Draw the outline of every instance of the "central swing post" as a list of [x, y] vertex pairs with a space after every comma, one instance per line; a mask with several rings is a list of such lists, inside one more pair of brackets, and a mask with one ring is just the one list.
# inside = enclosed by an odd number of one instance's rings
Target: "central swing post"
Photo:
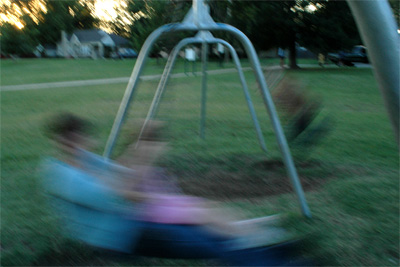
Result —
[[[202, 84], [201, 105], [201, 111], [200, 132], [200, 138], [204, 138], [205, 132], [204, 128], [205, 130], [206, 110], [207, 90], [207, 65], [208, 49], [208, 45], [206, 41], [205, 39], [202, 43]], [[201, 35], [204, 32], [200, 32]]]
[[281, 125], [273, 102], [270, 94], [255, 50], [252, 44], [245, 34], [230, 25], [219, 23], [215, 23], [209, 14], [208, 9], [203, 0], [193, 0], [193, 5], [186, 16], [182, 23], [170, 24], [162, 26], [154, 31], [146, 40], [140, 52], [128, 84], [108, 139], [103, 156], [107, 158], [110, 156], [123, 121], [125, 117], [138, 83], [140, 74], [142, 70], [150, 50], [157, 39], [164, 33], [176, 31], [198, 31], [196, 37], [183, 39], [174, 49], [169, 57], [161, 79], [155, 94], [150, 108], [140, 133], [141, 135], [150, 119], [154, 116], [166, 86], [171, 74], [172, 69], [179, 51], [185, 46], [192, 43], [198, 43], [202, 44], [202, 97], [200, 125], [200, 136], [204, 137], [206, 109], [207, 56], [208, 44], [213, 43], [220, 43], [227, 47], [233, 58], [241, 81], [245, 96], [261, 148], [266, 151], [266, 148], [260, 127], [253, 107], [239, 59], [235, 50], [230, 44], [223, 40], [212, 37], [210, 31], [216, 30], [223, 31], [233, 34], [242, 44], [249, 58], [258, 83], [261, 89], [262, 97], [272, 123], [280, 150], [283, 156], [283, 160], [294, 189], [297, 195], [303, 215], [307, 217], [311, 217], [311, 213], [307, 204], [301, 184]]
[[[246, 80], [242, 69], [239, 58], [234, 48], [227, 42], [221, 39], [214, 38], [210, 32], [204, 32], [206, 31], [198, 33], [195, 38], [187, 38], [178, 43], [178, 45], [174, 48], [169, 57], [165, 68], [152, 102], [144, 123], [138, 137], [139, 140], [149, 121], [155, 116], [161, 99], [170, 77], [171, 73], [179, 52], [184, 46], [197, 43], [201, 44], [205, 42], [209, 44], [221, 44], [225, 46], [231, 54], [239, 75], [245, 97], [253, 122], [261, 148], [266, 152], [267, 148], [264, 141], [262, 133], [250, 95]], [[206, 90], [206, 82], [203, 82], [204, 87], [201, 89], [204, 93]], [[203, 97], [204, 101], [206, 105], [206, 97]], [[204, 118], [206, 113], [204, 104]]]

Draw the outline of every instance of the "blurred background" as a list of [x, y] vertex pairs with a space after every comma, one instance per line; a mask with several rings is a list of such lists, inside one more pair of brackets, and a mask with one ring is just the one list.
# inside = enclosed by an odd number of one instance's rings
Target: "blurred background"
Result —
[[[286, 214], [285, 227], [300, 236], [307, 236], [307, 254], [322, 265], [359, 266], [399, 266], [399, 160], [398, 147], [375, 79], [351, 12], [346, 2], [328, 0], [258, 1], [207, 1], [213, 20], [234, 25], [248, 36], [257, 50], [265, 76], [277, 104], [279, 117], [286, 131], [290, 133], [292, 118], [287, 103], [303, 94], [306, 103], [318, 103], [319, 108], [310, 126], [289, 144], [313, 215], [313, 220], [306, 220], [301, 214], [281, 157], [256, 79], [249, 70], [250, 64], [239, 42], [230, 35], [217, 32], [213, 34], [230, 42], [238, 53], [268, 148], [268, 154], [260, 149], [237, 74], [228, 54], [216, 47], [210, 49], [205, 139], [199, 138], [201, 95], [201, 65], [188, 70], [184, 53], [177, 63], [156, 117], [167, 124], [166, 138], [170, 141], [170, 149], [156, 162], [175, 178], [185, 193], [218, 201], [227, 207], [241, 210], [245, 219], [280, 213]], [[141, 47], [149, 34], [163, 24], [182, 21], [191, 6], [192, 1], [124, 0], [63, 1], [41, 0], [1, 0], [0, 17], [1, 51], [1, 230], [0, 253], [3, 266], [97, 265], [110, 266], [133, 265], [155, 266], [166, 265], [216, 265], [216, 262], [170, 259], [108, 257], [92, 248], [65, 238], [57, 217], [53, 214], [43, 193], [38, 167], [46, 156], [57, 153], [43, 132], [43, 125], [58, 111], [68, 111], [81, 115], [95, 124], [95, 152], [101, 154]], [[176, 33], [160, 37], [150, 55], [139, 87], [114, 151], [113, 158], [121, 154], [138, 136], [141, 123], [148, 110], [168, 55], [178, 41], [193, 33]], [[395, 19], [399, 26], [399, 1], [389, 0]], [[280, 66], [279, 47], [284, 51], [284, 64]], [[196, 63], [201, 56], [199, 47], [194, 47]], [[317, 140], [314, 134], [324, 130]], [[292, 97], [284, 96], [291, 91]]]

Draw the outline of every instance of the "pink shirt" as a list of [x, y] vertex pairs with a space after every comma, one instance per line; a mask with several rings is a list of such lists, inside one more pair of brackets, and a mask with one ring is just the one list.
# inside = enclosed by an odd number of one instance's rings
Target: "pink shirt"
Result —
[[144, 203], [142, 213], [141, 220], [149, 222], [169, 224], [203, 224], [202, 219], [206, 209], [204, 205], [204, 201], [200, 198], [181, 195], [157, 194], [152, 194], [150, 200]]

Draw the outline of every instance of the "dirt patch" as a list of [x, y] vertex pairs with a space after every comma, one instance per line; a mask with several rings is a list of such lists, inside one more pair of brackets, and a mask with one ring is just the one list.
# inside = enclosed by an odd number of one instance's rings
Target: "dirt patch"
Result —
[[[283, 162], [278, 160], [269, 160], [254, 163], [235, 170], [211, 169], [205, 173], [195, 178], [184, 177], [178, 181], [185, 193], [211, 199], [222, 200], [249, 199], [289, 193], [293, 192], [292, 184], [289, 177], [287, 176], [285, 167]], [[318, 162], [303, 162], [296, 165], [303, 188], [306, 191], [315, 190], [325, 183], [332, 175], [333, 171], [328, 169]]]

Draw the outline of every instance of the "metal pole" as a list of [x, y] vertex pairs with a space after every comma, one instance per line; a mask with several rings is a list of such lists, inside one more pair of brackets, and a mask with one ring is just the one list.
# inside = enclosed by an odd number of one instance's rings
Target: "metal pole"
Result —
[[178, 45], [174, 48], [169, 57], [165, 68], [164, 69], [163, 73], [157, 88], [150, 107], [138, 137], [138, 141], [140, 139], [148, 123], [154, 116], [157, 111], [159, 104], [168, 82], [177, 57], [180, 50], [185, 46], [191, 43], [198, 42], [200, 41], [196, 38], [186, 38], [178, 43]]
[[397, 142], [399, 142], [399, 120], [400, 82], [399, 78], [400, 72], [400, 40], [395, 20], [393, 14], [387, 1], [353, 1], [347, 0], [353, 14], [363, 40], [368, 49], [368, 56], [373, 66], [374, 72], [380, 88], [390, 118]]
[[[152, 101], [150, 108], [138, 137], [139, 141], [144, 130], [147, 125], [148, 121], [152, 119], [157, 111], [159, 103], [161, 99], [166, 86], [168, 82], [179, 51], [185, 46], [192, 43], [197, 43], [204, 42], [199, 38], [187, 38], [178, 43], [171, 53], [169, 57], [161, 79]], [[243, 72], [241, 66], [239, 58], [234, 48], [227, 42], [221, 39], [212, 38], [208, 40], [207, 39], [208, 43], [220, 43], [226, 46], [231, 54], [238, 72], [239, 76], [245, 96], [246, 101], [250, 112], [260, 145], [263, 151], [267, 152], [267, 149], [257, 117], [255, 111], [251, 98]]]
[[303, 214], [307, 217], [311, 217], [311, 213], [308, 206], [293, 160], [282, 128], [273, 102], [265, 81], [259, 61], [255, 50], [252, 44], [245, 34], [232, 26], [218, 23], [221, 29], [234, 34], [242, 43], [252, 64], [252, 67], [254, 71], [262, 92], [263, 99], [267, 108], [276, 136], [279, 147], [281, 151], [286, 168], [294, 189], [298, 197]]
[[200, 138], [204, 139], [205, 131], [206, 110], [207, 92], [207, 60], [208, 46], [207, 44], [204, 40], [202, 43], [202, 84], [201, 105], [201, 110], [200, 131]]
[[254, 126], [256, 130], [257, 136], [261, 147], [264, 152], [267, 152], [267, 149], [258, 120], [256, 114], [251, 98], [247, 85], [245, 78], [240, 62], [239, 58], [234, 48], [230, 44], [223, 40], [219, 39], [217, 39], [218, 43], [220, 43], [226, 46], [231, 54], [238, 72], [239, 76], [245, 96], [246, 101], [249, 109], [250, 114], [252, 118]]
[[122, 101], [104, 152], [104, 157], [109, 157], [120, 129], [122, 122], [124, 118], [135, 88], [146, 56], [148, 55], [150, 48], [154, 42], [162, 33], [167, 31], [190, 30], [204, 31], [207, 30], [221, 30], [229, 32], [236, 36], [242, 43], [250, 60], [258, 82], [261, 88], [263, 99], [267, 108], [277, 139], [279, 147], [283, 155], [283, 159], [294, 189], [297, 194], [303, 214], [307, 217], [311, 217], [311, 213], [308, 207], [304, 194], [288, 145], [281, 126], [271, 97], [268, 90], [261, 68], [257, 55], [253, 46], [249, 39], [239, 30], [227, 24], [215, 23], [200, 3], [204, 4], [203, 0], [192, 0], [196, 10], [195, 19], [193, 15], [193, 7], [188, 13], [183, 22], [183, 23], [167, 25], [160, 27], [149, 36], [144, 45], [139, 55], [138, 61], [131, 76], [126, 92]]
[[169, 24], [160, 27], [153, 32], [146, 40], [140, 52], [126, 89], [117, 114], [115, 119], [109, 136], [103, 154], [104, 158], [109, 158], [115, 143], [118, 134], [119, 134], [122, 123], [126, 115], [131, 99], [132, 98], [139, 80], [139, 77], [151, 48], [154, 43], [159, 37], [159, 36], [165, 32], [173, 30], [176, 24]]

